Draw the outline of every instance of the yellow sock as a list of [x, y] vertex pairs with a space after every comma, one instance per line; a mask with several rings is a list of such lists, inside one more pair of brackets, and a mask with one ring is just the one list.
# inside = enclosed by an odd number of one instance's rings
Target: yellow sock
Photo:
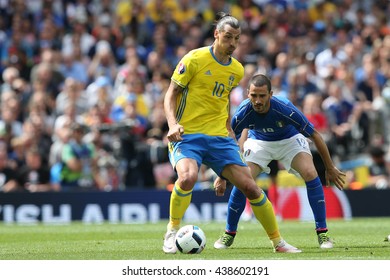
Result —
[[191, 201], [192, 195], [192, 190], [188, 191], [183, 191], [177, 183], [175, 183], [174, 187], [171, 194], [170, 201], [170, 217], [168, 225], [168, 229], [174, 228], [178, 229], [180, 225], [180, 223]]
[[278, 226], [272, 204], [268, 199], [263, 190], [259, 198], [252, 200], [250, 200], [250, 204], [253, 212], [258, 221], [261, 223], [266, 232], [274, 247], [280, 242], [282, 238], [279, 231]]

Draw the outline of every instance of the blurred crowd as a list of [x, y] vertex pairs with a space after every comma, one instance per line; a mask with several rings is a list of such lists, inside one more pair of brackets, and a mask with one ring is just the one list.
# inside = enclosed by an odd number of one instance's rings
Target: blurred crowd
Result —
[[[310, 0], [244, 0], [238, 1], [216, 0], [1, 0], [0, 5], [0, 73], [0, 192], [23, 191], [31, 192], [44, 191], [93, 190], [111, 191], [135, 188], [164, 188], [176, 178], [168, 159], [166, 133], [168, 129], [163, 111], [163, 98], [175, 66], [183, 55], [192, 49], [213, 43], [213, 20], [218, 11], [229, 12], [243, 23], [239, 46], [233, 55], [245, 66], [245, 77], [232, 94], [232, 112], [246, 96], [245, 90], [250, 76], [258, 72], [269, 75], [272, 80], [274, 93], [286, 96], [306, 114], [327, 141], [333, 158], [338, 162], [353, 160], [362, 156], [380, 155], [382, 163], [371, 176], [381, 176], [381, 186], [388, 187], [390, 170], [390, 60], [390, 1], [386, 0]], [[207, 183], [214, 174], [202, 166], [198, 181]]]

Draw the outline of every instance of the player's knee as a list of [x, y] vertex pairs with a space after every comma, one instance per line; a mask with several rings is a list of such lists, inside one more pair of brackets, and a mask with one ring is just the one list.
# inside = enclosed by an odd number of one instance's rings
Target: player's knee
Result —
[[309, 181], [310, 181], [316, 178], [317, 176], [318, 178], [318, 174], [315, 168], [308, 168], [303, 170], [302, 169], [300, 176], [301, 174], [301, 176], [306, 182]]
[[255, 199], [259, 197], [261, 193], [261, 189], [253, 182], [248, 182], [244, 184], [242, 184], [240, 189], [248, 199]]
[[197, 181], [198, 176], [192, 175], [189, 173], [183, 173], [185, 174], [181, 174], [178, 178], [178, 183], [183, 190], [191, 190], [194, 186]]

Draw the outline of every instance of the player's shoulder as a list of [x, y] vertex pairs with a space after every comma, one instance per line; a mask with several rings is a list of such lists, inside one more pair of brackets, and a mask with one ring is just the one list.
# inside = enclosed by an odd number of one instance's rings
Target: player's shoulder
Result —
[[229, 65], [227, 66], [238, 76], [238, 80], [241, 80], [244, 76], [244, 67], [236, 58], [232, 57], [231, 56], [231, 61]]
[[241, 114], [245, 112], [246, 112], [252, 108], [250, 101], [250, 99], [248, 98], [244, 100], [239, 104], [238, 108], [237, 106], [236, 114]]
[[283, 96], [279, 95], [273, 95], [271, 99], [271, 104], [275, 104], [277, 106], [286, 106], [290, 107], [293, 106], [292, 102], [287, 98]]
[[175, 71], [179, 74], [182, 74], [186, 72], [186, 71], [190, 69], [194, 69], [198, 68], [201, 64], [208, 60], [208, 58], [206, 57], [209, 52], [209, 47], [202, 47], [200, 48], [194, 49], [189, 51], [188, 53], [184, 55], [177, 66], [177, 71]]
[[232, 61], [231, 60], [231, 65], [233, 65], [233, 66], [238, 68], [244, 72], [244, 67], [241, 62], [236, 59], [237, 58], [231, 57]]
[[195, 49], [192, 50], [187, 53], [187, 56], [190, 56], [196, 58], [205, 56], [210, 54], [210, 46], [205, 46], [203, 47], [202, 47]]

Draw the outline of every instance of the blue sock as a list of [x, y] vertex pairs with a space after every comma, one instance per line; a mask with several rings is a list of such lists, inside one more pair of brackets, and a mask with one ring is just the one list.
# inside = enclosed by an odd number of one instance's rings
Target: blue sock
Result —
[[244, 194], [237, 188], [233, 187], [229, 198], [228, 207], [227, 220], [226, 231], [232, 233], [236, 233], [240, 217], [244, 210], [246, 205], [246, 198]]
[[316, 230], [325, 230], [327, 229], [326, 218], [326, 211], [325, 200], [324, 196], [323, 187], [319, 177], [317, 177], [311, 181], [307, 182], [306, 183], [308, 199], [314, 216], [316, 228]]

